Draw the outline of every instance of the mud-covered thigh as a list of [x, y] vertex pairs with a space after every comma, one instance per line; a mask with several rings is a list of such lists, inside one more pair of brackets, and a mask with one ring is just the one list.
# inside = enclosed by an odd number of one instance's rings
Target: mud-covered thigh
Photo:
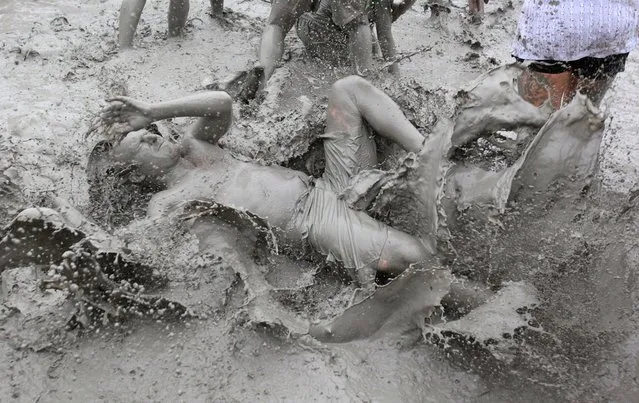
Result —
[[283, 28], [288, 32], [294, 24], [298, 17], [311, 8], [312, 0], [274, 0], [268, 19], [268, 25], [277, 25]]
[[300, 217], [306, 238], [315, 249], [326, 255], [329, 261], [338, 261], [348, 268], [376, 267], [387, 241], [390, 227], [373, 219], [364, 212], [353, 210], [332, 191], [324, 187], [322, 180], [311, 191], [307, 200], [303, 217]]
[[351, 184], [351, 180], [361, 171], [375, 168], [377, 164], [377, 149], [375, 141], [371, 132], [363, 121], [360, 126], [349, 130], [326, 133], [321, 136], [324, 142], [325, 162], [325, 171], [322, 177], [335, 192], [340, 194]]

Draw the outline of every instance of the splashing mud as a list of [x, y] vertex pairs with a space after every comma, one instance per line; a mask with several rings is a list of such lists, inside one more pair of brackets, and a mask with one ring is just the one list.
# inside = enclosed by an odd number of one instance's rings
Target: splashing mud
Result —
[[[199, 89], [251, 64], [268, 3], [230, 1], [223, 20], [209, 19], [205, 2], [193, 2], [186, 37], [173, 41], [165, 38], [167, 0], [145, 9], [134, 51], [115, 53], [115, 25], [119, 0], [79, 6], [73, 1], [9, 1], [0, 5], [0, 54], [4, 80], [0, 81], [0, 225], [8, 225], [18, 211], [35, 206], [51, 207], [62, 214], [63, 225], [82, 235], [47, 258], [45, 268], [14, 261], [2, 272], [2, 304], [0, 311], [1, 394], [18, 400], [188, 400], [522, 401], [615, 399], [637, 400], [636, 269], [639, 258], [636, 193], [611, 193], [609, 183], [623, 184], [616, 189], [631, 190], [634, 172], [632, 142], [622, 134], [630, 113], [612, 104], [607, 124], [617, 132], [601, 136], [599, 116], [592, 115], [595, 125], [580, 119], [571, 130], [605, 144], [598, 177], [590, 164], [566, 177], [524, 165], [511, 171], [516, 193], [500, 215], [492, 192], [484, 209], [460, 208], [460, 194], [445, 211], [448, 261], [454, 273], [493, 287], [497, 294], [483, 309], [464, 316], [437, 309], [423, 328], [397, 335], [395, 324], [406, 324], [401, 312], [385, 321], [378, 337], [341, 344], [322, 344], [305, 333], [339, 320], [357, 319], [368, 301], [347, 310], [355, 287], [341, 271], [312, 256], [302, 260], [274, 254], [268, 228], [255, 217], [209, 205], [153, 230], [139, 215], [123, 216], [135, 204], [143, 212], [145, 196], [122, 200], [121, 210], [107, 210], [112, 201], [90, 198], [86, 167], [97, 136], [86, 137], [102, 97], [123, 93], [156, 101]], [[454, 0], [449, 12], [433, 15], [412, 9], [394, 27], [400, 49], [433, 48], [403, 61], [401, 84], [375, 83], [392, 95], [419, 131], [429, 136], [450, 117], [464, 115], [458, 107], [473, 87], [465, 85], [496, 64], [507, 62], [516, 13], [509, 1], [490, 1], [482, 26], [467, 24], [457, 7], [463, 2]], [[287, 38], [288, 60], [256, 103], [238, 107], [236, 128], [222, 142], [240, 158], [288, 165], [319, 176], [322, 167], [315, 136], [323, 131], [323, 112], [329, 85], [349, 69], [333, 69], [307, 55], [293, 34]], [[79, 284], [41, 290], [53, 259], [60, 275], [74, 264], [94, 267], [100, 250], [108, 257], [134, 255], [140, 267], [154, 268], [163, 280], [154, 286], [106, 282], [130, 301], [105, 298], [87, 304]], [[516, 144], [504, 150], [509, 114], [493, 126], [466, 120], [461, 142], [480, 137], [452, 160], [483, 169], [487, 183], [498, 170], [513, 166], [524, 150], [538, 164], [548, 146], [530, 144], [537, 129], [515, 132]], [[105, 325], [87, 326], [90, 310], [110, 312], [133, 301], [154, 304], [159, 300], [188, 308], [189, 314], [177, 321], [154, 315], [113, 316]], [[81, 220], [49, 195], [58, 194], [112, 233], [91, 238], [90, 256], [63, 253], [97, 229]], [[410, 220], [394, 213], [393, 205], [412, 202], [395, 188], [394, 198], [377, 200], [370, 209], [379, 218], [410, 230]], [[406, 156], [395, 148], [379, 144], [386, 160], [383, 167], [399, 174]], [[639, 93], [628, 73], [618, 78], [629, 94], [611, 90], [610, 99]], [[156, 128], [164, 134], [180, 133], [189, 119], [175, 119]], [[595, 145], [575, 138], [573, 145], [595, 154]], [[136, 192], [155, 191], [126, 176]], [[69, 332], [66, 327], [74, 313], [81, 325]], [[441, 288], [449, 280], [433, 275]], [[638, 68], [631, 54], [629, 73]], [[457, 174], [459, 189], [464, 189], [463, 177]], [[414, 293], [402, 297], [410, 306]], [[106, 239], [120, 240], [118, 244], [100, 243]]]

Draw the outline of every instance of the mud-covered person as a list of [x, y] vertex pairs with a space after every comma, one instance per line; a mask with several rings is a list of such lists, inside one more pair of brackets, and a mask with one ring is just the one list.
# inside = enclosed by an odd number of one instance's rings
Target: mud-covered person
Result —
[[548, 99], [556, 110], [569, 102], [578, 90], [588, 96], [595, 105], [599, 105], [618, 72], [624, 71], [627, 55], [636, 47], [639, 4], [638, 0], [524, 0], [518, 23], [517, 35], [512, 55], [520, 62], [526, 62], [527, 69], [519, 80], [519, 91], [523, 98], [538, 107]]
[[[216, 144], [232, 125], [232, 100], [227, 93], [218, 91], [203, 92], [171, 101], [151, 104], [125, 97], [113, 98], [101, 114], [106, 121], [119, 123], [126, 136], [114, 145], [107, 158], [122, 164], [135, 165], [140, 173], [163, 183], [167, 189], [154, 195], [149, 204], [147, 214], [151, 218], [161, 218], [174, 211], [185, 201], [203, 199], [248, 211], [263, 218], [280, 234], [278, 244], [298, 245], [305, 241], [318, 251], [352, 269], [363, 286], [371, 287], [377, 271], [393, 274], [400, 273], [413, 263], [434, 261], [435, 247], [435, 229], [422, 239], [403, 232], [375, 220], [364, 212], [353, 209], [340, 196], [346, 191], [355, 175], [364, 170], [376, 168], [378, 162], [373, 132], [396, 142], [409, 152], [419, 153], [426, 161], [421, 168], [426, 179], [421, 198], [425, 210], [435, 213], [436, 183], [440, 151], [437, 146], [439, 139], [426, 140], [387, 95], [362, 78], [352, 76], [335, 82], [330, 93], [325, 133], [323, 137], [326, 160], [325, 172], [321, 178], [314, 179], [301, 172], [278, 166], [265, 166], [237, 160]], [[182, 116], [199, 117], [178, 143], [144, 130], [153, 121]]]
[[[146, 0], [123, 0], [120, 10], [119, 25], [118, 41], [120, 49], [124, 49], [132, 47], [133, 39], [143, 10], [146, 4]], [[168, 21], [168, 34], [173, 37], [181, 35], [188, 18], [190, 4], [190, 0], [169, 0]], [[210, 0], [212, 12], [212, 16], [221, 16], [223, 9], [223, 0]]]
[[[369, 53], [365, 43], [357, 44], [355, 34], [357, 30], [366, 25], [374, 26], [381, 52], [385, 61], [394, 61], [396, 54], [396, 47], [392, 32], [391, 25], [399, 16], [410, 8], [415, 0], [408, 0], [394, 6], [392, 0], [339, 0], [317, 0], [312, 10], [301, 15], [297, 22], [297, 35], [310, 53], [317, 57], [329, 60], [338, 59], [347, 59], [349, 55], [353, 53], [359, 75], [365, 75], [372, 62], [372, 55], [376, 49], [375, 45]], [[394, 62], [389, 68], [390, 72], [397, 75], [399, 71], [398, 64]]]
[[[298, 24], [298, 35], [311, 51], [322, 49], [321, 44], [339, 47], [338, 55], [346, 54], [352, 59], [356, 72], [360, 75], [364, 75], [371, 69], [373, 61], [373, 43], [369, 20], [369, 15], [378, 27], [377, 32], [381, 36], [380, 43], [385, 57], [392, 58], [395, 52], [395, 46], [391, 30], [391, 23], [404, 13], [414, 4], [415, 0], [404, 0], [400, 3], [394, 4], [388, 0], [274, 0], [260, 43], [259, 58], [242, 90], [242, 97], [247, 98], [254, 97], [255, 91], [271, 77], [284, 52], [284, 39], [293, 26]], [[340, 38], [337, 43], [332, 43], [324, 35], [336, 36]], [[302, 22], [298, 21], [302, 15], [306, 16]], [[395, 65], [391, 70], [397, 70]], [[316, 39], [319, 43], [313, 44]]]

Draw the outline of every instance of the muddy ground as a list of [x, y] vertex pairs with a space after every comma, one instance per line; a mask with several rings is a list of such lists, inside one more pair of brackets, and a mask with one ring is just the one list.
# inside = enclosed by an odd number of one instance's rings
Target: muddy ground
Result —
[[[521, 359], [505, 366], [471, 352], [455, 354], [425, 342], [416, 334], [338, 345], [323, 345], [306, 338], [290, 339], [275, 330], [253, 326], [243, 315], [244, 287], [235, 278], [233, 243], [221, 235], [212, 264], [181, 239], [181, 254], [170, 254], [172, 243], [152, 250], [158, 260], [171, 257], [170, 282], [161, 294], [179, 299], [198, 310], [200, 318], [177, 322], [143, 320], [112, 324], [90, 331], [65, 331], [64, 293], [37, 289], [38, 270], [22, 267], [3, 273], [3, 304], [0, 311], [1, 395], [19, 401], [279, 401], [478, 401], [601, 400], [634, 401], [639, 395], [636, 379], [639, 349], [636, 324], [635, 248], [628, 247], [628, 262], [605, 258], [611, 247], [633, 245], [625, 239], [636, 239], [636, 220], [621, 213], [636, 182], [639, 145], [633, 109], [639, 95], [636, 55], [631, 54], [625, 73], [620, 74], [604, 103], [610, 115], [602, 151], [601, 174], [605, 194], [592, 202], [586, 216], [604, 217], [598, 224], [574, 224], [564, 209], [549, 219], [557, 225], [547, 230], [546, 221], [530, 220], [530, 226], [513, 226], [509, 234], [496, 236], [489, 256], [502, 267], [518, 266], [510, 280], [522, 279], [529, 268], [548, 305], [557, 312], [544, 320], [557, 343], [543, 340], [531, 346]], [[247, 66], [255, 58], [260, 32], [270, 5], [259, 0], [228, 2], [224, 20], [211, 19], [206, 0], [193, 0], [187, 33], [182, 39], [165, 39], [167, 1], [148, 2], [138, 29], [135, 50], [119, 54], [115, 42], [119, 1], [9, 0], [0, 5], [0, 173], [17, 183], [28, 205], [39, 205], [48, 194], [60, 195], [88, 215], [91, 211], [86, 174], [87, 157], [98, 138], [84, 136], [106, 96], [122, 93], [149, 100], [161, 100], [190, 93]], [[490, 1], [483, 25], [466, 25], [459, 7], [440, 18], [431, 18], [419, 2], [394, 27], [400, 51], [410, 52], [424, 46], [433, 48], [401, 62], [403, 78], [450, 99], [456, 91], [493, 66], [509, 62], [509, 44], [514, 32], [518, 2]], [[321, 106], [328, 83], [348, 70], [329, 71], [305, 55], [293, 32], [287, 39], [291, 65], [282, 87], [288, 101], [277, 105], [278, 113], [288, 109], [291, 127], [301, 128], [305, 95]], [[294, 149], [285, 137], [267, 153], [257, 154], [271, 144], [260, 143], [260, 126], [269, 124], [269, 109], [262, 109], [244, 138], [239, 141], [227, 140], [227, 146], [252, 158], [277, 161], [288, 158]], [[559, 250], [538, 244], [543, 253], [534, 253], [527, 233], [540, 233], [536, 239], [571, 239]], [[333, 310], [345, 305], [344, 295], [336, 290], [324, 290]], [[269, 266], [299, 273], [301, 268], [283, 258]], [[601, 249], [585, 253], [581, 234], [596, 234], [587, 242]], [[500, 250], [499, 245], [520, 245], [526, 253]], [[339, 283], [338, 275], [323, 274], [327, 284]], [[573, 232], [551, 231], [564, 222]], [[174, 119], [178, 130], [188, 119]], [[563, 261], [564, 272], [552, 274]], [[316, 270], [310, 262], [301, 272]]]

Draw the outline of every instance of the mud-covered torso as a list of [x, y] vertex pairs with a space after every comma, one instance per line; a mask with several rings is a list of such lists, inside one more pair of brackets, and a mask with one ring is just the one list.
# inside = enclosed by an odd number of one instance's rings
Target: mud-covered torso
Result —
[[209, 200], [228, 206], [248, 211], [264, 219], [272, 226], [280, 229], [282, 237], [294, 239], [298, 237], [292, 225], [298, 203], [308, 191], [308, 177], [300, 172], [278, 166], [263, 166], [253, 163], [238, 161], [228, 155], [222, 159], [208, 166], [195, 168], [185, 175], [176, 185], [154, 197], [150, 211], [169, 212], [179, 207], [180, 203], [191, 200]]

